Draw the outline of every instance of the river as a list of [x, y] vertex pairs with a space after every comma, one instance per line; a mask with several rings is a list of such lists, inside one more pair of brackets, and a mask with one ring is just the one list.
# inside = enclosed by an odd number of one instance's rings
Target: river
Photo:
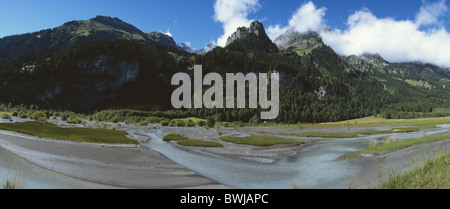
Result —
[[[409, 151], [396, 152], [389, 154], [389, 160], [382, 160], [373, 157], [365, 159], [349, 160], [337, 160], [338, 156], [367, 147], [370, 141], [379, 141], [390, 135], [384, 134], [353, 138], [331, 139], [320, 139], [302, 148], [298, 154], [284, 158], [272, 164], [263, 164], [251, 162], [238, 158], [228, 157], [194, 148], [181, 148], [176, 145], [162, 141], [161, 137], [150, 131], [136, 129], [135, 132], [150, 137], [150, 141], [140, 144], [144, 147], [155, 150], [173, 161], [186, 167], [195, 172], [219, 183], [233, 188], [252, 189], [287, 189], [294, 184], [299, 188], [364, 188], [372, 184], [376, 184], [376, 180], [380, 177], [380, 172], [388, 173], [394, 170], [398, 171], [407, 170], [414, 166], [418, 165], [418, 161], [428, 155], [432, 155], [437, 149], [444, 150], [450, 150], [450, 140], [415, 146]], [[103, 186], [85, 182], [50, 171], [27, 161], [1, 146], [0, 147], [0, 185], [16, 176], [25, 188], [103, 188]], [[425, 132], [401, 133], [396, 134], [397, 139], [417, 138], [426, 135], [433, 135], [448, 132], [450, 125], [446, 125], [431, 129]]]

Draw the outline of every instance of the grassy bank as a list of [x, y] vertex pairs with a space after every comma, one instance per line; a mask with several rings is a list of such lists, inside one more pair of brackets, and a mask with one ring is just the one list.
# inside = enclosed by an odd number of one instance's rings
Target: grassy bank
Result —
[[449, 152], [437, 154], [434, 158], [429, 161], [424, 165], [417, 168], [407, 173], [400, 175], [392, 174], [389, 179], [378, 186], [377, 188], [382, 189], [450, 189], [450, 150]]
[[198, 147], [223, 147], [223, 145], [219, 143], [215, 142], [205, 141], [200, 140], [188, 139], [189, 140], [179, 141], [176, 143], [183, 146]]
[[94, 143], [115, 144], [138, 144], [138, 142], [134, 140], [127, 138], [128, 133], [126, 131], [112, 130], [101, 129], [85, 128], [67, 128], [59, 127], [55, 125], [50, 123], [36, 122], [25, 122], [21, 123], [0, 123], [0, 129], [17, 132], [30, 135], [46, 138], [50, 138], [60, 140], [66, 140], [80, 142]]
[[176, 133], [169, 133], [169, 134], [163, 137], [163, 141], [177, 141], [177, 144], [184, 146], [195, 147], [223, 147], [223, 145], [219, 143], [215, 142], [206, 141], [191, 139], [188, 138]]
[[360, 135], [372, 135], [379, 134], [400, 133], [406, 133], [419, 131], [422, 129], [433, 128], [437, 126], [424, 126], [422, 127], [416, 127], [398, 128], [387, 130], [361, 130], [356, 132], [348, 133], [333, 133], [315, 132], [293, 133], [272, 133], [275, 134], [284, 135], [288, 136], [307, 137], [331, 138], [354, 138], [359, 136]]
[[387, 119], [374, 117], [369, 117], [357, 119], [338, 122], [325, 123], [317, 124], [307, 124], [299, 125], [303, 128], [321, 128], [356, 127], [380, 126], [432, 126], [437, 125], [446, 124], [450, 123], [450, 117], [429, 118], [407, 119]]
[[388, 143], [385, 143], [381, 145], [377, 146], [370, 146], [364, 149], [353, 152], [341, 156], [337, 159], [343, 160], [341, 159], [349, 159], [361, 157], [361, 156], [366, 154], [379, 155], [398, 150], [417, 144], [427, 143], [448, 139], [450, 139], [450, 134], [443, 134], [441, 135], [429, 136], [421, 137], [421, 138], [405, 140]]
[[368, 117], [336, 122], [332, 122], [312, 124], [283, 124], [273, 123], [261, 124], [257, 126], [249, 124], [245, 124], [245, 126], [249, 125], [251, 127], [262, 127], [285, 128], [331, 128], [360, 127], [383, 126], [432, 126], [450, 123], [450, 117], [421, 118], [413, 119], [388, 119], [372, 116]]
[[224, 136], [220, 138], [220, 139], [226, 142], [249, 145], [266, 147], [267, 146], [271, 146], [281, 144], [300, 144], [304, 143], [303, 141], [294, 139], [289, 139], [278, 137], [267, 136], [257, 135], [253, 135], [251, 136], [244, 137]]

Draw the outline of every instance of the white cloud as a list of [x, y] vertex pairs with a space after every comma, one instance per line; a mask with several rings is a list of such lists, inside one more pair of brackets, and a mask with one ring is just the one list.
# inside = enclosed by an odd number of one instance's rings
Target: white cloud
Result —
[[311, 0], [301, 6], [293, 15], [289, 21], [288, 25], [284, 27], [279, 26], [281, 25], [269, 26], [267, 32], [268, 36], [273, 40], [283, 33], [289, 29], [294, 27], [297, 32], [304, 33], [310, 31], [315, 31], [320, 32], [325, 26], [323, 18], [325, 15], [326, 8], [316, 8], [315, 4]]
[[[450, 45], [450, 34], [443, 27], [425, 31], [420, 30], [420, 26], [438, 23], [438, 17], [442, 15], [442, 11], [446, 11], [445, 1], [440, 1], [434, 4], [424, 4], [416, 17], [416, 21], [406, 20], [395, 20], [391, 18], [378, 18], [367, 9], [364, 9], [349, 16], [347, 23], [348, 27], [345, 31], [322, 32], [321, 35], [325, 43], [331, 46], [337, 53], [345, 55], [359, 55], [366, 52], [371, 53], [378, 53], [387, 60], [393, 62], [397, 62], [418, 61], [427, 62], [442, 66], [450, 67], [450, 50], [447, 49]], [[435, 11], [432, 17], [424, 13], [430, 14], [429, 11]]]
[[171, 37], [172, 37], [172, 33], [171, 35], [169, 28], [166, 33], [163, 34], [170, 36]]
[[217, 0], [214, 6], [215, 13], [214, 17], [215, 21], [223, 23], [224, 34], [217, 40], [216, 44], [222, 47], [226, 45], [227, 38], [233, 33], [235, 32], [237, 28], [243, 26], [248, 27], [252, 21], [247, 18], [248, 14], [252, 12], [256, 12], [260, 7], [258, 0]]
[[441, 0], [435, 3], [431, 3], [423, 2], [423, 4], [416, 16], [416, 23], [419, 25], [426, 25], [435, 24], [439, 23], [438, 18], [448, 12], [448, 9], [446, 5], [446, 0]]
[[[269, 26], [268, 31], [269, 37], [273, 40], [279, 35], [293, 27], [299, 32], [305, 32], [309, 30], [313, 30], [319, 33], [322, 37], [325, 44], [329, 45], [338, 53], [344, 55], [360, 55], [363, 53], [378, 53], [390, 62], [397, 62], [418, 61], [427, 62], [446, 67], [450, 67], [450, 34], [443, 26], [441, 18], [448, 13], [448, 9], [446, 5], [446, 0], [438, 0], [437, 2], [431, 3], [423, 1], [422, 7], [417, 12], [414, 20], [397, 20], [393, 18], [380, 18], [375, 16], [369, 9], [365, 8], [355, 12], [347, 18], [347, 29], [330, 31], [322, 29], [326, 27], [325, 20], [325, 14], [326, 8], [317, 8], [312, 1], [302, 5], [291, 18], [288, 25], [284, 26], [277, 25], [273, 26]], [[428, 28], [426, 31], [421, 29], [425, 26]]]

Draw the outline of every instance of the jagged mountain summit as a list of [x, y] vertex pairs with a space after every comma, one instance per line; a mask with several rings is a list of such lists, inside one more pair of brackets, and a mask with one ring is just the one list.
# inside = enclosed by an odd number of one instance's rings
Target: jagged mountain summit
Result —
[[361, 71], [366, 71], [369, 70], [364, 67], [369, 66], [367, 65], [378, 67], [386, 67], [390, 65], [390, 63], [383, 58], [378, 54], [375, 54], [365, 53], [360, 56], [353, 55], [349, 56], [343, 58], [346, 62], [354, 68]]
[[160, 32], [149, 32], [151, 33], [147, 33], [149, 39], [153, 41], [162, 45], [173, 47], [177, 47], [177, 45], [173, 38], [170, 36]]
[[276, 53], [279, 51], [277, 46], [273, 43], [267, 35], [265, 31], [264, 27], [262, 23], [257, 21], [251, 23], [249, 28], [245, 27], [239, 27], [236, 32], [235, 32], [227, 39], [226, 48], [242, 49], [248, 51], [261, 51], [271, 53]]
[[180, 50], [191, 53], [197, 53], [197, 50], [193, 49], [186, 44], [184, 43], [181, 43], [177, 44], [177, 46]]
[[281, 51], [294, 52], [301, 56], [311, 53], [312, 50], [319, 47], [322, 47], [324, 44], [320, 35], [313, 31], [308, 32], [303, 34], [296, 31], [295, 28], [291, 28], [284, 33], [277, 37], [274, 41], [275, 43]]
[[209, 52], [218, 46], [214, 44], [209, 44], [202, 49], [196, 51], [197, 54], [203, 55]]

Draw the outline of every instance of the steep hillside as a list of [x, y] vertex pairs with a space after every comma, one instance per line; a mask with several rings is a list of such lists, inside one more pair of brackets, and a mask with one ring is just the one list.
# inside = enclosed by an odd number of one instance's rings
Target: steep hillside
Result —
[[[163, 110], [172, 110], [171, 95], [176, 86], [170, 85], [171, 77], [178, 72], [186, 72], [191, 75], [193, 66], [197, 64], [203, 65], [203, 73], [216, 72], [221, 74], [254, 72], [259, 73], [276, 72], [280, 74], [280, 115], [275, 121], [286, 123], [335, 121], [374, 115], [388, 111], [409, 112], [430, 112], [437, 107], [447, 107], [449, 99], [450, 78], [447, 70], [432, 65], [415, 63], [405, 63], [401, 64], [389, 63], [377, 55], [366, 54], [362, 56], [342, 57], [338, 55], [328, 46], [323, 43], [321, 38], [315, 31], [302, 34], [290, 30], [276, 39], [274, 44], [268, 37], [262, 24], [254, 21], [249, 28], [241, 27], [230, 37], [225, 48], [211, 46], [196, 55], [185, 45], [176, 43], [173, 38], [161, 33], [144, 33], [135, 27], [116, 18], [99, 16], [85, 21], [73, 21], [56, 28], [0, 39], [0, 102], [17, 104], [36, 105], [41, 108], [66, 109], [82, 112], [89, 112], [110, 107], [126, 107], [134, 105], [150, 106]], [[261, 109], [210, 109], [203, 108], [184, 110], [187, 115], [205, 118], [211, 115], [226, 121], [258, 122]]]

